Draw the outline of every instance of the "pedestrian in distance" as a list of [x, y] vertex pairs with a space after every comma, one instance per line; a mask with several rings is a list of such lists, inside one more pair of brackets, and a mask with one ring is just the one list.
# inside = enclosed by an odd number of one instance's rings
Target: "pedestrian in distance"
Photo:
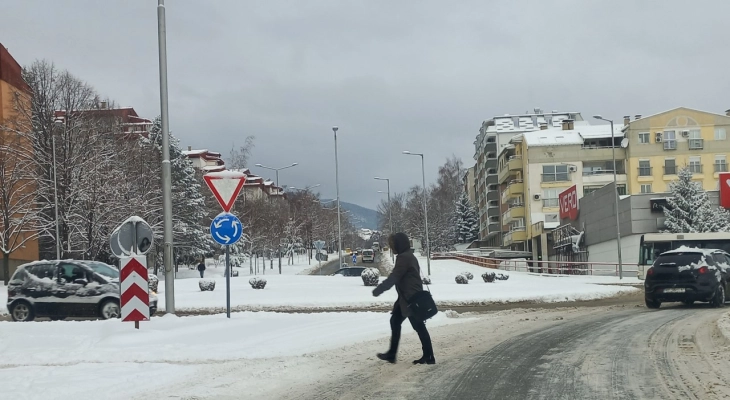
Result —
[[377, 357], [382, 360], [395, 363], [401, 334], [401, 325], [407, 317], [412, 327], [417, 333], [422, 344], [423, 356], [412, 364], [436, 364], [431, 339], [424, 321], [413, 316], [408, 306], [408, 300], [417, 293], [423, 291], [423, 286], [419, 264], [410, 245], [410, 241], [405, 233], [397, 233], [390, 236], [388, 242], [390, 247], [397, 255], [394, 269], [388, 277], [374, 289], [372, 293], [376, 297], [395, 286], [398, 296], [392, 311], [390, 321], [392, 333], [389, 350], [384, 353], [378, 353]]
[[206, 267], [204, 261], [201, 261], [199, 265], [197, 266], [197, 270], [198, 270], [200, 274], [200, 278], [203, 278], [204, 276], [204, 272], [206, 269]]

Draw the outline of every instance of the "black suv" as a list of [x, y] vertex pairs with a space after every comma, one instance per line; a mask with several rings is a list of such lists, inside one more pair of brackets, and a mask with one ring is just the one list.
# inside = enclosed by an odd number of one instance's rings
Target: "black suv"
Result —
[[[118, 269], [99, 262], [65, 260], [63, 261], [40, 261], [19, 266], [9, 281], [7, 307], [14, 321], [31, 321], [36, 317], [48, 317], [53, 320], [61, 320], [67, 317], [98, 317], [104, 319], [120, 317], [120, 291]], [[150, 315], [155, 313], [157, 306], [157, 297], [150, 292]]]
[[728, 275], [730, 268], [730, 255], [722, 250], [691, 248], [683, 248], [662, 253], [654, 262], [651, 268], [647, 269], [645, 283], [645, 303], [648, 308], [659, 308], [662, 302], [682, 302], [689, 305], [696, 301], [708, 302], [714, 307], [722, 307], [726, 300], [726, 294], [728, 290]]
[[362, 267], [346, 267], [340, 269], [333, 274], [334, 275], [338, 275], [352, 277], [360, 277], [363, 271], [368, 268]]

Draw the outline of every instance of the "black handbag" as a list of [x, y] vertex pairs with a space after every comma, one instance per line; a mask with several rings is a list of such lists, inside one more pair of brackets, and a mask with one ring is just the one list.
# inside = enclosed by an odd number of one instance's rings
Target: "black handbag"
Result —
[[413, 317], [419, 320], [424, 321], [436, 315], [438, 311], [429, 289], [429, 291], [421, 291], [413, 295], [408, 302], [408, 307]]

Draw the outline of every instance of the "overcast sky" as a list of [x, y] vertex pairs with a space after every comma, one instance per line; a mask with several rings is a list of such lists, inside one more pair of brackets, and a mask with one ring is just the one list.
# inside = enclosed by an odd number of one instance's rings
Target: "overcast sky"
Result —
[[[374, 175], [391, 178], [391, 191], [402, 191], [422, 181], [419, 159], [401, 155], [402, 150], [426, 153], [426, 180], [435, 181], [438, 166], [452, 153], [473, 166], [473, 141], [483, 120], [507, 113], [521, 113], [534, 108], [582, 112], [585, 118], [600, 113], [619, 122], [623, 115], [650, 114], [681, 106], [722, 113], [730, 107], [729, 1], [722, 1], [446, 1], [279, 1], [167, 0], [167, 16], [170, 128], [183, 145], [219, 151], [227, 156], [232, 145], [248, 135], [257, 136], [252, 162], [276, 167], [298, 162], [299, 166], [280, 173], [280, 184], [299, 187], [320, 183], [322, 197], [335, 197], [333, 125], [339, 126], [341, 200], [375, 208], [386, 183], [373, 180]], [[44, 57], [92, 84], [99, 92], [151, 119], [160, 113], [156, 0], [76, 0], [72, 1], [0, 0], [0, 41], [23, 66]], [[266, 171], [252, 167], [254, 173], [274, 177]]]

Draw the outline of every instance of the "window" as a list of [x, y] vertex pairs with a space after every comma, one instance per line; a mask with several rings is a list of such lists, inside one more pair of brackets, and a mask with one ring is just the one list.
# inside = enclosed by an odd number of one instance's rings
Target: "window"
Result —
[[583, 191], [584, 196], [585, 196], [600, 189], [602, 187], [598, 186], [584, 186]]
[[489, 192], [490, 191], [494, 191], [498, 190], [498, 185], [494, 184], [490, 184], [488, 187]]
[[676, 135], [676, 131], [672, 130], [670, 131], [664, 131], [663, 133], [663, 137], [664, 149], [667, 150], [676, 150], [677, 146]]
[[543, 193], [543, 207], [559, 207], [559, 196], [558, 189], [546, 189]]
[[642, 144], [649, 144], [650, 142], [650, 133], [648, 132], [640, 132], [638, 135], [639, 143]]
[[642, 194], [643, 193], [652, 193], [652, 185], [650, 184], [642, 184], [640, 188]]
[[726, 160], [726, 155], [717, 155], [715, 156], [714, 167], [714, 172], [728, 172], [728, 170]]
[[64, 280], [68, 283], [72, 283], [78, 279], [84, 279], [89, 280], [87, 276], [86, 271], [81, 267], [77, 265], [64, 263], [60, 265], [59, 278]]
[[650, 161], [648, 160], [640, 160], [639, 163], [639, 176], [652, 176], [651, 166], [650, 165]]
[[568, 165], [547, 165], [543, 167], [542, 182], [556, 182], [569, 181], [568, 169]]
[[701, 139], [701, 131], [698, 129], [692, 129], [694, 130], [689, 130], [689, 139]]
[[626, 195], [627, 193], [626, 185], [624, 184], [620, 184], [622, 185], [617, 185], [617, 191], [619, 195]]
[[676, 175], [677, 171], [675, 159], [671, 158], [672, 159], [665, 159], [664, 171], [664, 175]]
[[689, 158], [689, 168], [691, 172], [696, 173], [702, 173], [702, 169], [701, 158], [700, 156], [692, 156], [690, 157]]
[[545, 214], [545, 221], [546, 223], [555, 222], [560, 222], [558, 214], [554, 213], [550, 213], [552, 214]]
[[714, 132], [715, 138], [715, 140], [726, 140], [726, 129], [724, 128], [715, 128]]
[[40, 279], [47, 278], [53, 280], [54, 276], [55, 266], [51, 264], [37, 264], [27, 268], [27, 271], [36, 277]]

